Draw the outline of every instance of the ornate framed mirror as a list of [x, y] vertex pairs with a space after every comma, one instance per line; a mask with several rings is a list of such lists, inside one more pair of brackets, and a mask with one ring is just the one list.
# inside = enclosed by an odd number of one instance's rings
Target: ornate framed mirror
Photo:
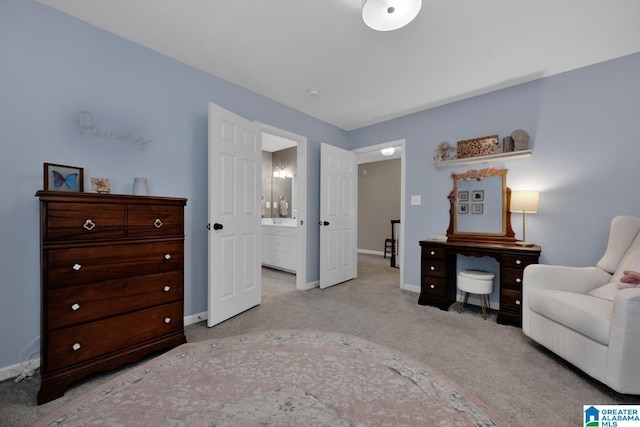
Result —
[[511, 226], [511, 218], [509, 210], [511, 190], [507, 187], [506, 182], [507, 169], [500, 169], [488, 168], [480, 170], [470, 170], [464, 173], [451, 175], [453, 180], [453, 189], [449, 196], [450, 204], [450, 223], [447, 232], [448, 241], [468, 241], [506, 243], [515, 243], [515, 234]]

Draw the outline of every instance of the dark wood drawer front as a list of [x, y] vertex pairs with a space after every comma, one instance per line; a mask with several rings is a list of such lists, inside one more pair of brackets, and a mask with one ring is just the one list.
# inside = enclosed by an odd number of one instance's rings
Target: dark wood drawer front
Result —
[[521, 292], [513, 290], [505, 289], [501, 289], [500, 294], [500, 311], [504, 311], [513, 313], [521, 316], [522, 306], [522, 296]]
[[63, 249], [51, 249], [45, 255], [48, 259], [49, 268], [47, 277], [49, 290], [66, 286], [76, 285], [157, 273], [183, 270], [183, 242], [162, 242], [161, 243], [103, 246], [85, 248]]
[[530, 264], [534, 264], [538, 263], [538, 257], [532, 256], [526, 256], [507, 254], [503, 254], [502, 259], [501, 266], [505, 268], [516, 268], [524, 269], [524, 267]]
[[444, 259], [446, 255], [445, 250], [442, 248], [430, 247], [423, 247], [422, 250], [422, 256], [424, 260], [433, 259]]
[[183, 302], [178, 302], [166, 305], [68, 328], [51, 331], [49, 337], [48, 370], [54, 370], [85, 361], [174, 332], [181, 332], [183, 328]]
[[445, 260], [429, 259], [423, 259], [421, 264], [422, 266], [422, 272], [423, 276], [431, 276], [441, 278], [445, 277]]
[[521, 269], [501, 268], [501, 285], [504, 287], [515, 290], [520, 291], [522, 290], [522, 282], [523, 270]]
[[421, 288], [421, 293], [427, 296], [441, 298], [445, 298], [447, 294], [445, 281], [444, 279], [427, 276], [423, 275], [422, 279]]
[[128, 237], [135, 237], [172, 236], [184, 236], [184, 209], [180, 206], [160, 206], [132, 205], [128, 207]]
[[76, 203], [49, 203], [46, 215], [47, 224], [45, 240], [51, 242], [55, 241], [88, 240], [111, 238], [120, 238], [125, 236], [125, 209], [123, 205]]
[[183, 296], [183, 277], [181, 272], [171, 272], [98, 283], [90, 285], [66, 287], [48, 292], [48, 311], [47, 316], [49, 329], [55, 329], [121, 314], [132, 311], [181, 300]]

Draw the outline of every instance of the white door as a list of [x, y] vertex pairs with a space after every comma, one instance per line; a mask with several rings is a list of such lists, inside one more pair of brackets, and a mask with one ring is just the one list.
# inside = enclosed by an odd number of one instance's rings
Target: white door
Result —
[[208, 107], [209, 189], [208, 216], [209, 225], [208, 254], [208, 327], [213, 326], [259, 304], [261, 300], [261, 223], [260, 200], [261, 174], [261, 131], [257, 125], [210, 102]]
[[321, 148], [321, 184], [320, 229], [320, 288], [325, 288], [355, 278], [357, 274], [357, 185], [357, 170], [355, 158], [355, 153], [322, 143]]

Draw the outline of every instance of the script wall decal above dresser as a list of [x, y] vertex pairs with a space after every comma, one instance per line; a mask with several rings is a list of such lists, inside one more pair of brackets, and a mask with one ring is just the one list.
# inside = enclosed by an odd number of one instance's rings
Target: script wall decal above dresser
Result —
[[124, 364], [134, 362], [153, 352], [168, 349], [186, 342], [183, 320], [184, 314], [184, 208], [187, 199], [179, 198], [40, 191], [36, 195], [41, 201], [41, 276], [42, 296], [41, 367], [42, 383], [37, 400], [39, 405], [62, 396], [70, 384], [92, 373], [114, 369]]

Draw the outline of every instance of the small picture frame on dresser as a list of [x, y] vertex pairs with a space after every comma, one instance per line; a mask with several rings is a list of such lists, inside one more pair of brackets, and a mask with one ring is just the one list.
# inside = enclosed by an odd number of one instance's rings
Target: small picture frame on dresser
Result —
[[84, 173], [83, 168], [72, 166], [48, 163], [44, 163], [44, 190], [49, 191], [84, 192]]
[[99, 178], [91, 177], [90, 180], [91, 180], [92, 190], [98, 193], [105, 194], [107, 194], [111, 192], [110, 182], [108, 178]]

